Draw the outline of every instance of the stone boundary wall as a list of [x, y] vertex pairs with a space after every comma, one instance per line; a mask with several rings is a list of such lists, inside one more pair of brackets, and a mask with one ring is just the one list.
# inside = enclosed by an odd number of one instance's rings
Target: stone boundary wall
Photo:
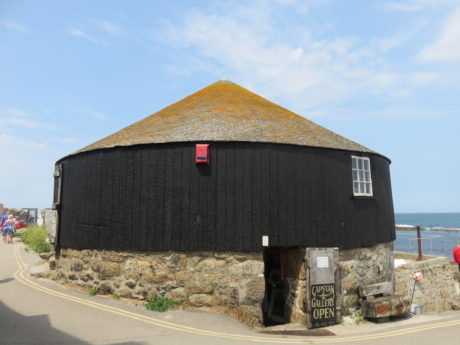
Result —
[[359, 287], [371, 284], [386, 282], [394, 283], [394, 277], [393, 273], [394, 265], [393, 242], [390, 242], [369, 247], [346, 250], [339, 251], [340, 265], [340, 275], [342, 287], [342, 306], [341, 315], [343, 316], [352, 314], [356, 310], [360, 308], [359, 291]]
[[146, 253], [91, 250], [80, 250], [61, 248], [56, 260], [56, 268], [59, 276], [87, 289], [96, 288], [99, 294], [116, 294], [124, 298], [146, 299], [155, 294], [163, 294], [188, 306], [197, 307], [217, 307], [221, 311], [229, 314], [241, 321], [252, 326], [260, 326], [262, 322], [262, 304], [265, 292], [264, 265], [262, 253], [206, 252], [156, 252]]
[[454, 276], [458, 270], [458, 265], [452, 265], [448, 259], [443, 257], [427, 257], [422, 261], [415, 261], [417, 254], [396, 253], [395, 257], [407, 260], [407, 263], [399, 267], [395, 268], [395, 278], [396, 282], [395, 289], [396, 294], [411, 298], [414, 284], [413, 272], [422, 272], [423, 276], [422, 280], [416, 282], [416, 286], [415, 290], [413, 303], [424, 307], [424, 312], [440, 312], [452, 309], [452, 302], [457, 295], [457, 292], [455, 287]]

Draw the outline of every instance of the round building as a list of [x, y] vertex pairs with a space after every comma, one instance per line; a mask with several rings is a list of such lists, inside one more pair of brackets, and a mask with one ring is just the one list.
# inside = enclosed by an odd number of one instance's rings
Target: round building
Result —
[[302, 322], [308, 314], [310, 266], [306, 248], [335, 248], [338, 258], [336, 273], [337, 304], [334, 313], [345, 313], [356, 304], [357, 286], [392, 280], [392, 242], [395, 238], [393, 207], [388, 158], [332, 132], [231, 82], [219, 81], [136, 123], [61, 159], [56, 164], [54, 206], [58, 215], [56, 243], [58, 254], [58, 270], [79, 284], [98, 288], [101, 293], [114, 293], [131, 298], [145, 298], [154, 293], [165, 293], [172, 298], [196, 306], [219, 306], [252, 324], [264, 323]]

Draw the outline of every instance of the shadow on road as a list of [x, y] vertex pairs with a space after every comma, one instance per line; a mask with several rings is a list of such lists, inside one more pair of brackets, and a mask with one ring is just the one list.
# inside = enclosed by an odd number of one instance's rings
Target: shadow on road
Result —
[[[48, 316], [44, 314], [43, 315], [25, 316], [7, 307], [4, 303], [0, 301], [0, 344], [4, 345], [17, 344], [61, 344], [84, 345], [91, 345], [91, 344], [59, 330], [51, 326]], [[137, 342], [121, 342], [117, 343], [107, 343], [107, 345], [142, 345], [145, 343]], [[2, 282], [9, 279], [4, 279]]]
[[5, 283], [7, 283], [14, 280], [14, 278], [5, 278], [7, 279], [0, 280], [0, 284]]

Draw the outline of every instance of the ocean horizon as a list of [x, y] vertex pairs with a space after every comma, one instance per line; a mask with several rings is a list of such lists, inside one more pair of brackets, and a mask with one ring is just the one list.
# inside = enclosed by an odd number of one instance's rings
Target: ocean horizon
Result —
[[[419, 225], [423, 230], [421, 234], [422, 240], [422, 253], [426, 255], [443, 256], [452, 259], [452, 252], [454, 247], [457, 246], [457, 241], [460, 237], [460, 213], [395, 213], [395, 219], [396, 227], [405, 228], [414, 228]], [[417, 253], [417, 239], [415, 230], [396, 230], [396, 239], [394, 242], [395, 251], [407, 252], [412, 253]]]

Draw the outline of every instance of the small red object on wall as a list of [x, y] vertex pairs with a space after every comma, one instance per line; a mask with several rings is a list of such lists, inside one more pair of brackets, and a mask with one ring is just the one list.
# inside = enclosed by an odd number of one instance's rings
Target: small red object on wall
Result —
[[196, 164], [200, 164], [209, 165], [210, 161], [209, 146], [209, 144], [196, 144], [196, 153], [195, 162]]

